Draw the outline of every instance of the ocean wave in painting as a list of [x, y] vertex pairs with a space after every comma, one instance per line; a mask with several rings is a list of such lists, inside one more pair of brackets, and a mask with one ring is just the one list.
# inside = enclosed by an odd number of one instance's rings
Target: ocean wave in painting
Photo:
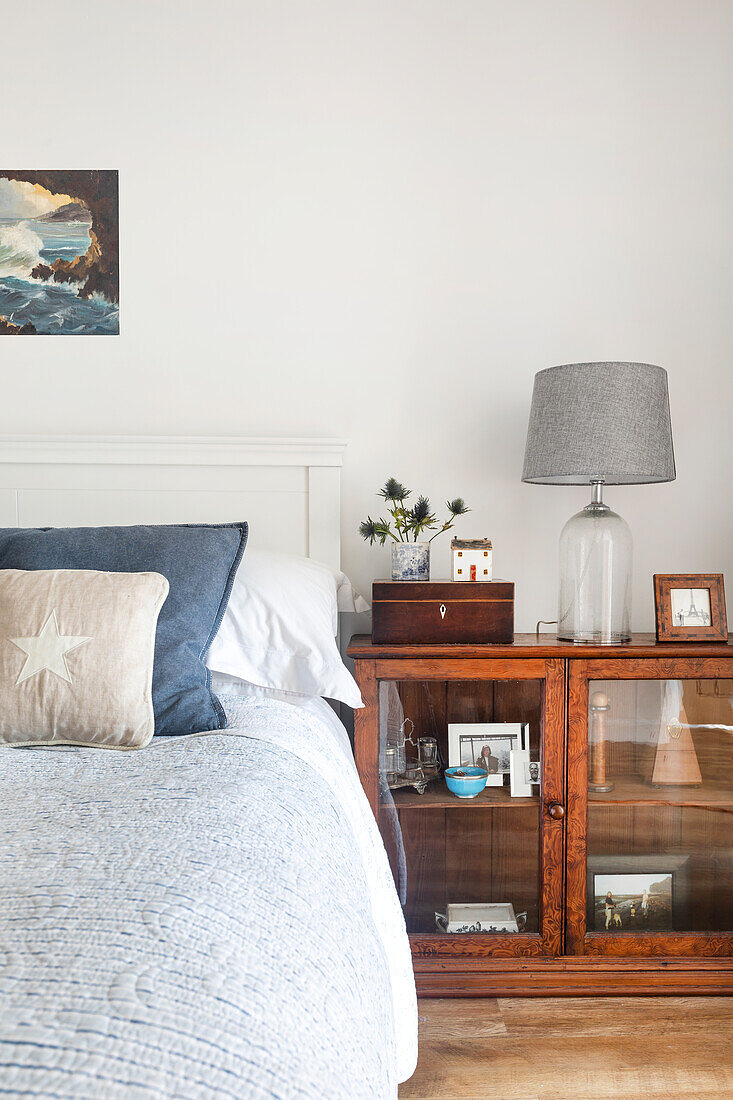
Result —
[[116, 334], [119, 328], [119, 307], [95, 294], [86, 299], [79, 297], [77, 285], [30, 276], [39, 264], [52, 265], [56, 259], [72, 259], [87, 252], [89, 244], [88, 222], [65, 222], [51, 223], [40, 220], [28, 219], [13, 222], [0, 222], [0, 315], [17, 328], [30, 323], [36, 333], [45, 335]]
[[29, 277], [33, 268], [40, 262], [44, 244], [42, 238], [30, 228], [26, 221], [0, 225], [0, 279], [8, 276]]
[[72, 286], [37, 280], [27, 281], [21, 278], [7, 277], [0, 279], [0, 315], [19, 327], [30, 321], [38, 334], [55, 335], [78, 335], [92, 333], [107, 335], [116, 334], [119, 329], [119, 309], [96, 294], [86, 299], [80, 298]]

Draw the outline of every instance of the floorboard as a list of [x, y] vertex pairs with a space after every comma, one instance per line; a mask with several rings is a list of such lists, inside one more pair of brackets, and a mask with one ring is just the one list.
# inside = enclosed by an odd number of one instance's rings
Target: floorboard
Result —
[[615, 1100], [683, 1098], [733, 1100], [733, 998], [676, 998], [436, 999], [419, 1000], [420, 1048], [418, 1067], [413, 1077], [399, 1088], [400, 1100], [543, 1100], [596, 1100], [607, 1095]]

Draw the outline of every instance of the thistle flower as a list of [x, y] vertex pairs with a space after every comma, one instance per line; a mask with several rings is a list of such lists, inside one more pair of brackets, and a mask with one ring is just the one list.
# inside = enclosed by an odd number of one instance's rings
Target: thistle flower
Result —
[[431, 518], [431, 512], [429, 499], [421, 495], [412, 509], [410, 514], [412, 519], [417, 523], [421, 524], [425, 521]]
[[454, 516], [465, 515], [469, 510], [462, 498], [455, 498], [454, 500], [446, 502], [446, 509]]
[[436, 518], [431, 509], [430, 503], [428, 498], [421, 495], [411, 510], [407, 511], [406, 516], [406, 529], [408, 533], [412, 533], [413, 541], [417, 541], [418, 536], [426, 529], [432, 528], [435, 524]]
[[389, 522], [382, 519], [374, 520], [369, 515], [366, 521], [362, 521], [359, 526], [359, 534], [372, 545], [377, 541], [383, 546], [388, 537], [395, 538], [390, 529]]
[[369, 541], [370, 545], [373, 545], [378, 536], [377, 531], [377, 524], [369, 515], [367, 520], [361, 522], [359, 526], [359, 532], [362, 538]]
[[385, 483], [384, 487], [379, 491], [378, 495], [389, 501], [398, 502], [404, 501], [410, 494], [411, 491], [407, 489], [393, 477], [389, 477]]

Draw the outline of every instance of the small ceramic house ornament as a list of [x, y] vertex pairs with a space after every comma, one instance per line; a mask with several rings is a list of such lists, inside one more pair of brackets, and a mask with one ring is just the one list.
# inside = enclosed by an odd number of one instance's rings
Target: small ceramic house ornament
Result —
[[492, 581], [492, 542], [488, 539], [465, 540], [453, 538], [451, 542], [452, 560], [452, 581]]

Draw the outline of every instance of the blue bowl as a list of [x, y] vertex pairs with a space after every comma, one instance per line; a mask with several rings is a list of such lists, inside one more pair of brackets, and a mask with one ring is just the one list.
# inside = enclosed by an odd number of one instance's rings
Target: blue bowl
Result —
[[444, 775], [449, 790], [459, 798], [474, 798], [485, 788], [488, 777], [487, 772], [481, 768], [473, 766], [446, 768]]

